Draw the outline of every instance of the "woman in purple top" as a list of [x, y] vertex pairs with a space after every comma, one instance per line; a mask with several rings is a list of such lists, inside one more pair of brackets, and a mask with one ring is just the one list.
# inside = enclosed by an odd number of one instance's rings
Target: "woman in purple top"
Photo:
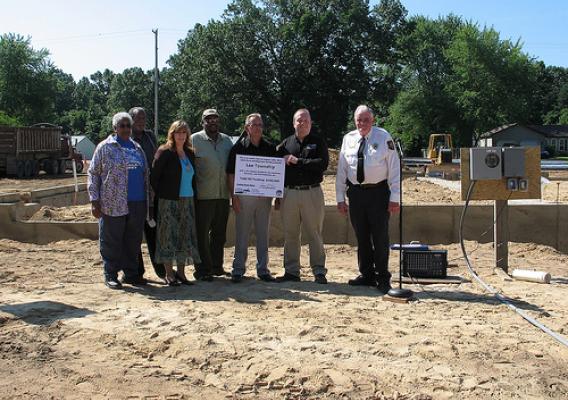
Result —
[[131, 139], [132, 119], [128, 113], [122, 112], [114, 115], [112, 121], [114, 133], [100, 143], [95, 150], [88, 172], [88, 191], [92, 207], [92, 215], [99, 219], [99, 238], [101, 255], [103, 260], [105, 283], [109, 288], [118, 289], [123, 286], [118, 280], [118, 273], [121, 269], [124, 274], [122, 282], [130, 284], [142, 284], [146, 282], [138, 275], [138, 255], [143, 235], [144, 222], [148, 214], [149, 194], [149, 172], [148, 163], [140, 145]]

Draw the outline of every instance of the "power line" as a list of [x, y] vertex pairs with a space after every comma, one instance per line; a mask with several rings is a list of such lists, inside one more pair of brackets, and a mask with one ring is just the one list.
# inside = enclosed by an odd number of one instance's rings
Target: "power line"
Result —
[[101, 33], [80, 35], [71, 36], [55, 38], [41, 39], [36, 40], [38, 41], [45, 42], [64, 41], [68, 40], [87, 39], [93, 38], [96, 39], [101, 38], [105, 38], [120, 35], [128, 35], [146, 33], [150, 34], [151, 30], [132, 30], [128, 31], [121, 31]]
[[[68, 40], [87, 39], [94, 39], [111, 37], [119, 35], [122, 36], [122, 35], [143, 34], [141, 33], [148, 34], [153, 30], [151, 29], [139, 29], [135, 30], [120, 31], [108, 32], [102, 32], [90, 34], [77, 35], [69, 36], [57, 37], [42, 39], [37, 39], [37, 41], [45, 42], [64, 41]], [[191, 29], [173, 28], [158, 28], [162, 32], [174, 33], [179, 32], [187, 33]]]

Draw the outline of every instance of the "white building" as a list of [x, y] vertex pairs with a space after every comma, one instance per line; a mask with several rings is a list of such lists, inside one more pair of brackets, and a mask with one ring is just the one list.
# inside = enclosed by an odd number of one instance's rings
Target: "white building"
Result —
[[83, 135], [77, 135], [75, 136], [71, 136], [72, 145], [76, 148], [77, 152], [82, 154], [84, 160], [91, 160], [95, 150], [96, 146], [87, 136]]
[[482, 147], [503, 146], [540, 146], [544, 150], [547, 146], [553, 149], [555, 154], [560, 155], [568, 154], [568, 125], [523, 125], [515, 123], [504, 125], [494, 129], [481, 135], [478, 146]]

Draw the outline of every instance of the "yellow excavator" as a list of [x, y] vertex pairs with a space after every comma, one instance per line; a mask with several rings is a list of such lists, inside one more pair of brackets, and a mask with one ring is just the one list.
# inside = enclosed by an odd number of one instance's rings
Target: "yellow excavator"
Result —
[[453, 164], [453, 147], [451, 134], [431, 134], [429, 138], [429, 143], [427, 153], [427, 158], [433, 162], [426, 167], [426, 176], [438, 176], [447, 179], [456, 179], [459, 174], [459, 164]]

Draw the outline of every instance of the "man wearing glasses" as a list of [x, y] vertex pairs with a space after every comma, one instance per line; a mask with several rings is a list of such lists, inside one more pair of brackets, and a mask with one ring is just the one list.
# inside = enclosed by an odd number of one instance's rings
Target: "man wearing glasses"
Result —
[[231, 280], [235, 283], [241, 282], [245, 273], [250, 233], [253, 223], [256, 236], [257, 275], [260, 280], [267, 282], [275, 281], [268, 268], [268, 250], [270, 217], [272, 198], [255, 196], [242, 196], [234, 194], [234, 186], [237, 155], [243, 155], [269, 157], [276, 157], [275, 147], [263, 137], [263, 121], [260, 114], [255, 113], [246, 117], [244, 134], [231, 150], [227, 167], [228, 184], [232, 198], [232, 206], [236, 217], [235, 250]]
[[338, 160], [336, 180], [336, 190], [337, 208], [342, 215], [349, 215], [358, 243], [358, 264], [360, 275], [348, 281], [349, 285], [358, 286], [374, 286], [385, 295], [390, 289], [390, 274], [388, 270], [389, 250], [389, 238], [388, 231], [390, 214], [400, 212], [400, 174], [399, 159], [391, 135], [385, 130], [374, 125], [374, 113], [368, 106], [362, 105], [356, 108], [354, 115], [356, 129], [348, 133], [344, 137]]
[[202, 115], [202, 125], [204, 129], [191, 135], [191, 139], [195, 154], [195, 177], [197, 193], [196, 208], [196, 221], [198, 246], [202, 262], [196, 266], [195, 278], [199, 280], [210, 281], [216, 276], [222, 276], [226, 275], [223, 268], [224, 248], [226, 237], [226, 230], [229, 213], [229, 191], [227, 186], [226, 169], [229, 153], [232, 147], [232, 142], [229, 136], [219, 131], [220, 117], [215, 109], [206, 109]]

